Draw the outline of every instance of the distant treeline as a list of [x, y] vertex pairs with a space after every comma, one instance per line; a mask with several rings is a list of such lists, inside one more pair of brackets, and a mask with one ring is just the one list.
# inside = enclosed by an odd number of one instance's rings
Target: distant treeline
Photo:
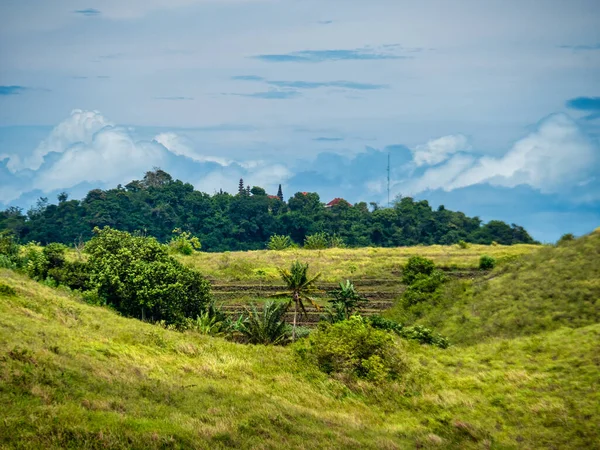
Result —
[[146, 173], [143, 179], [109, 190], [92, 189], [83, 200], [69, 200], [66, 194], [58, 195], [58, 204], [49, 204], [48, 198], [39, 198], [37, 205], [24, 214], [21, 208], [11, 207], [0, 213], [0, 230], [12, 231], [22, 242], [36, 241], [44, 244], [52, 242], [71, 244], [91, 238], [93, 228], [107, 226], [124, 231], [145, 233], [165, 242], [171, 239], [175, 227], [199, 237], [204, 251], [226, 251], [264, 249], [270, 237], [275, 234], [290, 236], [295, 243], [302, 244], [307, 235], [322, 232], [341, 237], [348, 247], [378, 246], [387, 247], [423, 244], [454, 244], [460, 241], [488, 244], [495, 242], [500, 244], [535, 243], [523, 227], [494, 220], [485, 224], [477, 217], [468, 217], [461, 212], [450, 211], [441, 206], [435, 212], [426, 201], [415, 201], [409, 197], [400, 198], [391, 208], [381, 208], [372, 202], [370, 206], [363, 202], [352, 205], [342, 199], [329, 207], [322, 203], [317, 193], [296, 193], [285, 203], [281, 190], [276, 195], [268, 195], [261, 187], [245, 188], [241, 179], [237, 195], [221, 192], [211, 195], [194, 190], [192, 185], [172, 178], [168, 173], [159, 169]]

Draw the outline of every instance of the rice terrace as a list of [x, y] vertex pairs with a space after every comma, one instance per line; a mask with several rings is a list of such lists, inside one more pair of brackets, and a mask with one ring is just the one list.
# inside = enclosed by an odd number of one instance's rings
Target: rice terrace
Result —
[[4, 0], [0, 2], [0, 450], [74, 449], [441, 450], [600, 450], [600, 0], [326, 0]]

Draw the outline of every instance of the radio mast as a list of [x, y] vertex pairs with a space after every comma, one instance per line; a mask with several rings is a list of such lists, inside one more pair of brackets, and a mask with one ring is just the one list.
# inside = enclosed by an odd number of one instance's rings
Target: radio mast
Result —
[[390, 207], [390, 151], [388, 151], [387, 178], [387, 191], [388, 207]]

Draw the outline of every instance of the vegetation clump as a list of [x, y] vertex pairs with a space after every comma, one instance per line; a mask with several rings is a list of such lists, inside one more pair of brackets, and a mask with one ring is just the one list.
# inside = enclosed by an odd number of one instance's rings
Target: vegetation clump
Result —
[[184, 255], [191, 255], [195, 251], [199, 251], [201, 248], [201, 244], [199, 239], [190, 233], [186, 231], [182, 231], [179, 227], [173, 230], [174, 235], [169, 243], [170, 248], [175, 252]]
[[436, 293], [438, 288], [448, 279], [443, 272], [435, 268], [435, 264], [432, 260], [417, 256], [410, 258], [403, 270], [403, 274], [402, 281], [408, 286], [403, 294], [403, 301], [406, 306], [410, 306], [427, 301]]
[[359, 316], [353, 316], [348, 320], [334, 324], [323, 324], [306, 339], [298, 343], [295, 348], [297, 352], [303, 359], [313, 362], [319, 369], [328, 374], [337, 375], [350, 380], [355, 379], [363, 379], [376, 382], [398, 379], [407, 369], [407, 362], [402, 347], [389, 332], [372, 327], [369, 322]]
[[127, 315], [145, 320], [164, 321], [169, 324], [183, 324], [186, 318], [195, 318], [201, 314], [209, 300], [210, 292], [210, 284], [197, 272], [184, 266], [169, 255], [167, 249], [155, 239], [138, 236], [107, 228], [95, 230], [96, 236], [86, 244], [85, 251], [89, 257], [88, 262], [90, 270], [90, 282], [107, 304]]
[[492, 270], [496, 265], [496, 259], [492, 257], [487, 255], [483, 255], [480, 259], [479, 264], [479, 269], [482, 270]]
[[259, 311], [254, 304], [247, 312], [247, 314], [236, 326], [236, 331], [239, 331], [247, 340], [250, 344], [262, 344], [266, 345], [275, 344], [284, 344], [289, 339], [290, 335], [289, 325], [285, 321], [285, 317], [291, 302], [283, 302], [267, 301], [263, 306], [262, 311]]
[[285, 250], [292, 247], [293, 243], [290, 237], [288, 236], [279, 235], [275, 234], [270, 237], [267, 246], [268, 249], [278, 251]]

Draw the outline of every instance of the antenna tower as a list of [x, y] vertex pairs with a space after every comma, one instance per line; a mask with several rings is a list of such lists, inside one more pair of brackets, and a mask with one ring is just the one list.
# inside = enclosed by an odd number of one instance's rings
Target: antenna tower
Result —
[[387, 193], [388, 203], [388, 207], [390, 207], [390, 152], [388, 151], [387, 178]]

